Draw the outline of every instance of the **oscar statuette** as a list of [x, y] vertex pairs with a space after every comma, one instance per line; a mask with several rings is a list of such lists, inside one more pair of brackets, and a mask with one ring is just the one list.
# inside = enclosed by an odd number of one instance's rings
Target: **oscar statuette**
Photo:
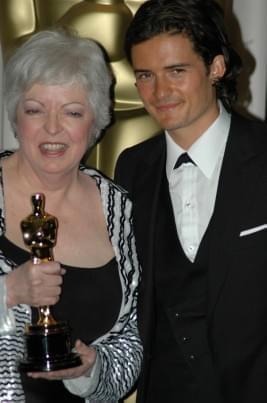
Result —
[[[26, 325], [24, 336], [25, 338], [25, 355], [23, 359], [19, 364], [19, 368], [22, 372], [47, 371], [51, 371], [74, 367], [82, 364], [79, 355], [71, 352], [70, 328], [67, 322], [63, 321], [56, 321], [52, 315], [49, 306], [43, 306], [38, 308], [39, 316], [37, 323]], [[41, 193], [36, 193], [31, 198], [33, 209], [33, 213], [21, 221], [21, 227], [24, 243], [30, 249], [32, 262], [38, 264], [54, 260], [53, 253], [53, 248], [56, 243], [58, 223], [57, 218], [45, 212], [45, 196]]]

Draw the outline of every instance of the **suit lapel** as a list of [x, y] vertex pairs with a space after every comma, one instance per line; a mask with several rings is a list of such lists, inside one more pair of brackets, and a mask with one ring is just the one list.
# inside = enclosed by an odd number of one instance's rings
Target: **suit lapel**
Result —
[[141, 200], [136, 206], [136, 219], [142, 217], [143, 225], [139, 223], [138, 228], [142, 228], [142, 233], [136, 238], [140, 240], [138, 249], [142, 251], [142, 255], [144, 259], [144, 265], [145, 269], [142, 275], [139, 303], [139, 322], [143, 337], [143, 343], [149, 353], [149, 347], [154, 336], [150, 334], [152, 329], [154, 329], [153, 323], [155, 318], [154, 293], [154, 277], [155, 249], [157, 248], [155, 236], [156, 226], [158, 219], [158, 215], [161, 214], [159, 202], [161, 183], [161, 177], [165, 174], [166, 152], [165, 138], [163, 134], [155, 145], [154, 150], [150, 151], [150, 155], [145, 160], [145, 166], [142, 167], [142, 184], [140, 183], [140, 191], [142, 194]]

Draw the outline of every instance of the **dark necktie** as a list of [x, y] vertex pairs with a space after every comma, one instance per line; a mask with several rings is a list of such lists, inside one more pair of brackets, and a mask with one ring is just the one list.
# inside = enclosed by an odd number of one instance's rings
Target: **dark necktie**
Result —
[[181, 165], [185, 163], [189, 163], [189, 162], [195, 165], [194, 161], [193, 161], [187, 153], [182, 153], [184, 154], [181, 154], [178, 158], [174, 167], [174, 169], [176, 169], [181, 166]]

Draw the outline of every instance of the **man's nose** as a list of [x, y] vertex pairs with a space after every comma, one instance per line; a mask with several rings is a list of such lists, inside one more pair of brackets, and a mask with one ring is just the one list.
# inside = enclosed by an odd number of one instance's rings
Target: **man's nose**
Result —
[[166, 79], [162, 77], [158, 77], [155, 79], [154, 88], [154, 93], [157, 98], [160, 99], [164, 98], [165, 96], [169, 94], [170, 90], [169, 84], [168, 83]]

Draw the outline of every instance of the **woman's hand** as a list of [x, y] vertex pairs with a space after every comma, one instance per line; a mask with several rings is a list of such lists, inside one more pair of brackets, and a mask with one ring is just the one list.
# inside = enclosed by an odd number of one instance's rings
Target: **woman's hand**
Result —
[[22, 304], [27, 304], [35, 307], [49, 305], [53, 305], [58, 302], [61, 292], [61, 287], [63, 280], [62, 276], [66, 272], [61, 267], [59, 263], [54, 261], [48, 262], [43, 262], [39, 264], [34, 264], [30, 261], [26, 262], [8, 274], [6, 279], [7, 295], [7, 305], [9, 308], [15, 305]]
[[48, 372], [34, 372], [28, 373], [28, 376], [35, 378], [41, 378], [49, 380], [59, 380], [76, 378], [80, 376], [88, 374], [92, 368], [96, 360], [96, 352], [94, 348], [87, 346], [78, 339], [75, 344], [75, 349], [78, 354], [80, 354], [81, 362], [82, 360], [82, 365], [72, 368], [54, 371]]

